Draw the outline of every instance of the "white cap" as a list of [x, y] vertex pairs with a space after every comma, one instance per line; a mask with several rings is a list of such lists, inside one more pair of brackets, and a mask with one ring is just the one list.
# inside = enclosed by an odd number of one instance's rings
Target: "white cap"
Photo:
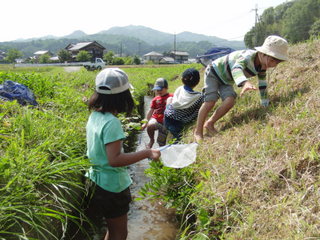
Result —
[[286, 40], [278, 36], [272, 35], [266, 38], [262, 46], [258, 47], [255, 47], [256, 50], [260, 52], [273, 57], [277, 59], [285, 61], [289, 59], [288, 56], [287, 49], [288, 51], [288, 44]]
[[98, 73], [95, 80], [96, 88], [96, 92], [103, 94], [115, 94], [123, 92], [129, 89], [131, 86], [129, 82], [127, 74], [125, 72], [118, 68], [107, 68]]

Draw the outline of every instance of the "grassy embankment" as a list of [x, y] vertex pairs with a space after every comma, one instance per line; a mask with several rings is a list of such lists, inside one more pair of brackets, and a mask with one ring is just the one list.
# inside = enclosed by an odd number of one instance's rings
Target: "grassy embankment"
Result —
[[[6, 80], [11, 80], [27, 85], [36, 95], [39, 106], [35, 107], [20, 106], [17, 102], [0, 102], [0, 233], [0, 239], [42, 239], [72, 239], [67, 233], [71, 222], [80, 225], [83, 220], [78, 217], [83, 194], [83, 174], [89, 163], [85, 157], [85, 126], [89, 113], [82, 99], [92, 94], [96, 72], [88, 72], [83, 69], [79, 72], [65, 72], [63, 68], [14, 68], [10, 65], [0, 65], [0, 85]], [[152, 67], [140, 69], [136, 68], [125, 69], [135, 89], [135, 99], [137, 100], [148, 91], [148, 84], [153, 84], [156, 78], [164, 77], [174, 84], [180, 84], [175, 80], [187, 66], [179, 65], [175, 66], [156, 68]], [[138, 125], [127, 118], [123, 118], [127, 135]]]
[[[269, 93], [271, 105], [266, 109], [259, 106], [259, 92], [247, 92], [244, 97], [239, 98], [235, 107], [222, 119], [217, 124], [218, 134], [212, 137], [206, 137], [203, 143], [198, 148], [197, 162], [186, 169], [176, 170], [155, 166], [149, 171], [154, 180], [149, 186], [149, 195], [152, 190], [157, 197], [160, 190], [163, 194], [163, 198], [169, 206], [174, 206], [180, 214], [182, 226], [178, 239], [255, 239], [263, 240], [280, 239], [320, 239], [320, 155], [320, 130], [319, 126], [320, 114], [320, 83], [319, 79], [320, 67], [320, 41], [316, 40], [292, 46], [289, 51], [290, 58], [288, 62], [280, 64], [274, 71], [270, 72], [269, 87]], [[192, 142], [192, 125], [184, 138], [186, 142]]]

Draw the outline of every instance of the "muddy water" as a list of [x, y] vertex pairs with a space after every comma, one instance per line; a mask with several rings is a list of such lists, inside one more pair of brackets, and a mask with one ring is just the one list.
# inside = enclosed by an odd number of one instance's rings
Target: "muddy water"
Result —
[[[138, 201], [134, 201], [131, 205], [128, 220], [128, 230], [129, 234], [127, 240], [172, 240], [176, 239], [177, 227], [177, 223], [175, 219], [175, 213], [173, 209], [167, 209], [159, 202], [153, 202], [146, 200], [142, 200]], [[134, 183], [130, 187], [133, 198], [139, 197], [138, 191], [150, 180], [144, 175], [144, 170], [149, 167], [149, 160], [145, 159], [131, 166], [130, 167], [130, 172]], [[145, 145], [150, 141], [146, 131], [143, 131], [138, 142], [137, 151], [145, 148]], [[149, 109], [151, 99], [150, 97], [145, 97], [145, 114]], [[154, 148], [158, 147], [155, 142]]]

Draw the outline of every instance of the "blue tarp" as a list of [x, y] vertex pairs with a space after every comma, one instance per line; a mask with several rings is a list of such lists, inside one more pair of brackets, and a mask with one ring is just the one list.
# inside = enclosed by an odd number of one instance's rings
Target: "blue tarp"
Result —
[[205, 66], [206, 66], [214, 60], [218, 58], [228, 54], [236, 50], [233, 49], [228, 47], [214, 47], [210, 49], [202, 55], [196, 57], [199, 62]]
[[22, 84], [8, 80], [7, 80], [2, 84], [0, 84], [0, 97], [2, 100], [9, 101], [17, 100], [21, 105], [26, 105], [28, 104], [36, 106], [38, 104], [32, 91], [26, 86]]

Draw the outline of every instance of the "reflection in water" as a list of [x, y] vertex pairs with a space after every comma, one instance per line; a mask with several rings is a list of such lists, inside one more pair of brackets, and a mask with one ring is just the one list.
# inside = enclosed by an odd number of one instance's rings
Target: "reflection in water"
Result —
[[[130, 206], [128, 225], [128, 240], [175, 240], [177, 229], [177, 223], [175, 219], [175, 214], [174, 210], [169, 210], [162, 206], [161, 203], [147, 200], [142, 200], [138, 201], [134, 201]], [[133, 199], [139, 196], [138, 191], [150, 180], [144, 175], [144, 170], [149, 167], [148, 158], [131, 166], [130, 167], [130, 172], [134, 183], [130, 186]], [[145, 145], [149, 142], [149, 138], [145, 130], [138, 139], [141, 139], [137, 148], [137, 151], [145, 148]], [[150, 97], [145, 97], [145, 113], [149, 110], [151, 99]], [[154, 148], [158, 147], [155, 142]]]

